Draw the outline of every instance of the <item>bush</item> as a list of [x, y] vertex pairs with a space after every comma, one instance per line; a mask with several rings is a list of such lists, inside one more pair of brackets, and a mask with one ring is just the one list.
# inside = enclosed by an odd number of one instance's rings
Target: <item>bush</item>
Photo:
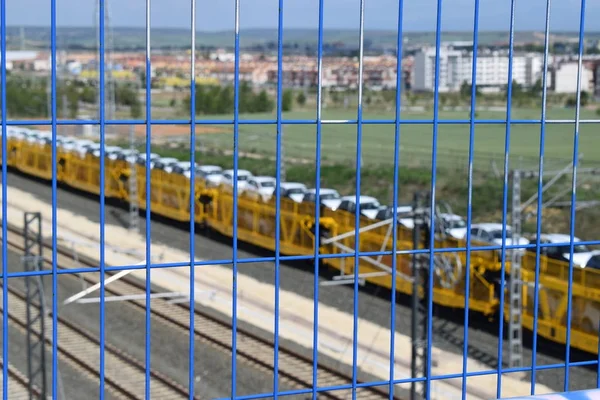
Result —
[[282, 101], [282, 111], [287, 112], [288, 112], [292, 110], [293, 100], [293, 91], [288, 89], [283, 92]]
[[306, 102], [306, 94], [305, 96], [304, 92], [300, 92], [297, 97], [296, 100], [297, 102], [300, 106], [304, 106]]

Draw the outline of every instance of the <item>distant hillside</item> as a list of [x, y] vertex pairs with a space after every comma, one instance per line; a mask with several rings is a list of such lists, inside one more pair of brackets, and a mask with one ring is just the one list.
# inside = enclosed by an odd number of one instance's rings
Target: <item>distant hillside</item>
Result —
[[[50, 44], [50, 29], [45, 27], [26, 27], [8, 26], [7, 31], [7, 40], [9, 49], [35, 49], [48, 49]], [[60, 49], [95, 49], [95, 28], [59, 27], [57, 31], [57, 44]], [[152, 28], [152, 48], [157, 49], [180, 48], [190, 48], [190, 30], [163, 28]], [[242, 29], [240, 35], [240, 45], [243, 49], [258, 48], [262, 47], [268, 50], [276, 50], [277, 36], [277, 29]], [[127, 28], [119, 27], [113, 29], [114, 45], [115, 50], [141, 50], [145, 48], [145, 28]], [[317, 44], [318, 32], [312, 29], [284, 29], [284, 43], [287, 48], [314, 48]], [[351, 49], [356, 49], [358, 45], [358, 30], [325, 30], [324, 41], [328, 47]], [[365, 49], [394, 50], [396, 46], [397, 36], [395, 31], [371, 30], [365, 32]], [[234, 47], [234, 31], [218, 31], [216, 32], [197, 32], [197, 42], [199, 47]], [[435, 32], [404, 32], [405, 43], [411, 46], [435, 43]], [[479, 40], [482, 45], [501, 44], [508, 42], [508, 32], [480, 32]], [[515, 42], [520, 43], [543, 43], [543, 32], [523, 32], [515, 33]], [[472, 32], [443, 32], [442, 41], [472, 41]], [[577, 40], [578, 36], [576, 32], [553, 32], [551, 40]], [[590, 42], [600, 39], [600, 32], [586, 32], [586, 40]]]

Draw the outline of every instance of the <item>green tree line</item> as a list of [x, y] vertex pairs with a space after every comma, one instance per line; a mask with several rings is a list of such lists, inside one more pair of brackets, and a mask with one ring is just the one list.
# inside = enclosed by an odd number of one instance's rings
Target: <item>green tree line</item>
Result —
[[[195, 92], [195, 110], [196, 114], [214, 115], [223, 114], [232, 114], [234, 111], [234, 89], [232, 85], [221, 86], [213, 85], [203, 85], [197, 84]], [[240, 83], [239, 92], [239, 113], [261, 113], [272, 112], [276, 106], [276, 99], [273, 99], [264, 89], [258, 92], [253, 91], [252, 87], [245, 81]], [[291, 111], [293, 103], [293, 92], [290, 90], [285, 90], [282, 97], [282, 111]], [[190, 111], [190, 97], [189, 95], [183, 100], [182, 104], [185, 111]]]
[[[15, 74], [7, 77], [7, 111], [11, 116], [49, 118], [49, 106], [50, 98], [48, 94], [47, 79]], [[76, 118], [81, 104], [94, 105], [98, 103], [98, 91], [95, 85], [83, 81], [73, 80], [59, 80], [57, 84], [57, 113], [59, 118]], [[231, 114], [234, 110], [234, 90], [232, 85], [224, 86], [216, 86], [196, 85], [195, 100], [196, 114]], [[266, 90], [256, 91], [246, 82], [241, 82], [239, 90], [239, 113], [261, 113], [272, 112], [276, 107], [277, 99], [269, 95]], [[130, 83], [118, 83], [115, 87], [115, 100], [117, 108], [121, 106], [128, 107], [132, 118], [139, 118], [142, 114], [142, 104], [135, 86]], [[291, 111], [294, 101], [293, 91], [284, 90], [281, 102], [283, 112]], [[181, 103], [187, 112], [190, 107], [190, 99], [189, 94]], [[298, 104], [304, 104], [305, 98], [297, 98]]]
[[[7, 112], [11, 115], [22, 117], [36, 117], [49, 118], [50, 103], [51, 99], [48, 94], [48, 80], [44, 78], [35, 78], [16, 75], [8, 75], [6, 85]], [[95, 86], [81, 81], [70, 80], [68, 81], [58, 81], [56, 87], [57, 94], [56, 99], [57, 114], [59, 118], [77, 118], [80, 103], [91, 105], [98, 103], [98, 92]], [[141, 114], [141, 103], [134, 88], [126, 83], [115, 86], [115, 101], [118, 106], [130, 106], [132, 116], [137, 119]]]

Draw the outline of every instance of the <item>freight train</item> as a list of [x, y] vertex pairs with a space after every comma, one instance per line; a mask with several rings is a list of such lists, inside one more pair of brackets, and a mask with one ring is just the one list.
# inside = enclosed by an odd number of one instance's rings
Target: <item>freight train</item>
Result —
[[[361, 280], [390, 289], [392, 285], [393, 248], [391, 219], [378, 221], [362, 216], [356, 234], [354, 213], [321, 206], [319, 221], [315, 219], [315, 204], [280, 198], [280, 219], [276, 220], [275, 195], [267, 199], [242, 190], [237, 197], [237, 239], [272, 251], [276, 250], [276, 224], [280, 224], [279, 249], [282, 255], [303, 256], [309, 262], [319, 252], [322, 264], [339, 271], [340, 278], [352, 278], [355, 272], [355, 241], [359, 240], [358, 274]], [[159, 155], [136, 155], [126, 151], [105, 151], [105, 197], [130, 202], [130, 178], [135, 174], [139, 209], [150, 207], [154, 214], [176, 221], [193, 221], [230, 238], [234, 235], [234, 195], [231, 185], [221, 184], [205, 177], [196, 180], [193, 216], [190, 211], [191, 184], [188, 174], [153, 167], [150, 173], [150, 205], [146, 204], [146, 164], [154, 164]], [[507, 293], [504, 313], [500, 313], [500, 290], [502, 264], [497, 249], [489, 250], [489, 244], [472, 242], [470, 265], [466, 265], [466, 241], [442, 234], [435, 239], [435, 249], [442, 249], [434, 258], [434, 285], [431, 299], [435, 304], [449, 308], [460, 309], [465, 307], [465, 293], [469, 293], [468, 305], [472, 312], [491, 317], [508, 316], [511, 305]], [[537, 323], [538, 335], [561, 344], [566, 343], [567, 324], [569, 263], [548, 256], [543, 250], [539, 265], [539, 305]], [[571, 338], [572, 347], [591, 353], [598, 353], [598, 335], [600, 315], [600, 269], [575, 267], [573, 271]], [[61, 184], [96, 195], [100, 194], [100, 164], [98, 144], [66, 137], [57, 137], [56, 177]], [[50, 181], [53, 175], [51, 138], [50, 133], [9, 126], [7, 134], [6, 153], [7, 167], [38, 178]], [[396, 291], [406, 294], [412, 294], [412, 271], [411, 256], [407, 251], [413, 249], [413, 232], [406, 225], [398, 224], [396, 251]], [[534, 330], [534, 285], [536, 273], [535, 252], [525, 251], [522, 258], [521, 323], [524, 329]], [[507, 255], [504, 270], [508, 277], [512, 266]], [[319, 240], [314, 236], [317, 222], [320, 228]], [[137, 157], [142, 162], [133, 163], [131, 157]], [[465, 287], [468, 275], [469, 289]]]

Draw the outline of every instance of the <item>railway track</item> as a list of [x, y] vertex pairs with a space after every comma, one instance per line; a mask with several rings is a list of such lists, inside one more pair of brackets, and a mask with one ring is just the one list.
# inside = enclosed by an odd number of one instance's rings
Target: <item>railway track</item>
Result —
[[[9, 381], [8, 384], [8, 398], [12, 400], [29, 400], [28, 378], [16, 368], [9, 363], [8, 368]], [[3, 396], [3, 374], [0, 370], [0, 396]], [[32, 386], [32, 392], [35, 396], [39, 396], [41, 392], [37, 386]], [[4, 365], [4, 361], [0, 359], [0, 369], [2, 369]]]
[[[237, 360], [269, 373], [273, 372], [273, 343], [264, 339], [259, 336], [238, 327], [237, 332]], [[280, 383], [295, 389], [306, 389], [312, 387], [313, 377], [313, 360], [280, 346], [279, 351], [279, 370]], [[195, 308], [195, 324], [194, 328], [196, 339], [230, 354], [232, 350], [232, 325]], [[158, 321], [185, 334], [189, 333], [189, 306], [184, 303], [171, 303], [164, 299], [156, 298], [152, 300], [152, 316]], [[105, 292], [115, 296], [145, 294], [145, 283], [125, 276], [105, 287]], [[348, 385], [353, 378], [326, 366], [319, 365], [317, 373], [318, 387], [333, 387], [341, 385]], [[81, 265], [95, 267], [92, 261], [83, 257], [79, 258], [77, 264], [72, 257], [72, 251], [59, 247], [57, 251], [59, 268], [64, 269], [80, 268]], [[367, 400], [389, 398], [387, 386], [378, 387], [358, 388], [356, 398]], [[10, 247], [20, 252], [24, 250], [22, 243], [22, 234], [10, 226], [7, 241]], [[346, 399], [352, 396], [349, 388], [340, 390], [319, 392], [319, 397], [333, 399]], [[67, 275], [75, 279], [83, 279], [90, 285], [98, 283], [100, 279], [92, 276], [98, 274], [82, 274], [78, 275]], [[146, 309], [144, 298], [140, 299], [135, 298], [124, 302], [144, 313]], [[44, 263], [51, 266], [51, 251], [44, 251]], [[49, 243], [44, 241], [44, 247], [51, 250]], [[309, 395], [302, 395], [297, 398], [305, 398]], [[153, 395], [157, 392], [152, 390]]]
[[[145, 373], [145, 366], [124, 352], [106, 343], [105, 348], [105, 383], [119, 399], [145, 399], [144, 386], [133, 384], [144, 380]], [[99, 379], [100, 375], [99, 361], [100, 341], [90, 333], [58, 316], [57, 320], [59, 337], [57, 348], [61, 355]], [[151, 371], [151, 392], [161, 398], [170, 399], [187, 398], [187, 390], [165, 376]], [[26, 299], [24, 294], [13, 288], [8, 287], [9, 318], [11, 322], [23, 329], [27, 329], [26, 320]], [[45, 326], [46, 332], [46, 345], [52, 345], [52, 319], [47, 317]], [[38, 335], [39, 331], [36, 326], [33, 330]], [[3, 311], [3, 303], [0, 310]]]

